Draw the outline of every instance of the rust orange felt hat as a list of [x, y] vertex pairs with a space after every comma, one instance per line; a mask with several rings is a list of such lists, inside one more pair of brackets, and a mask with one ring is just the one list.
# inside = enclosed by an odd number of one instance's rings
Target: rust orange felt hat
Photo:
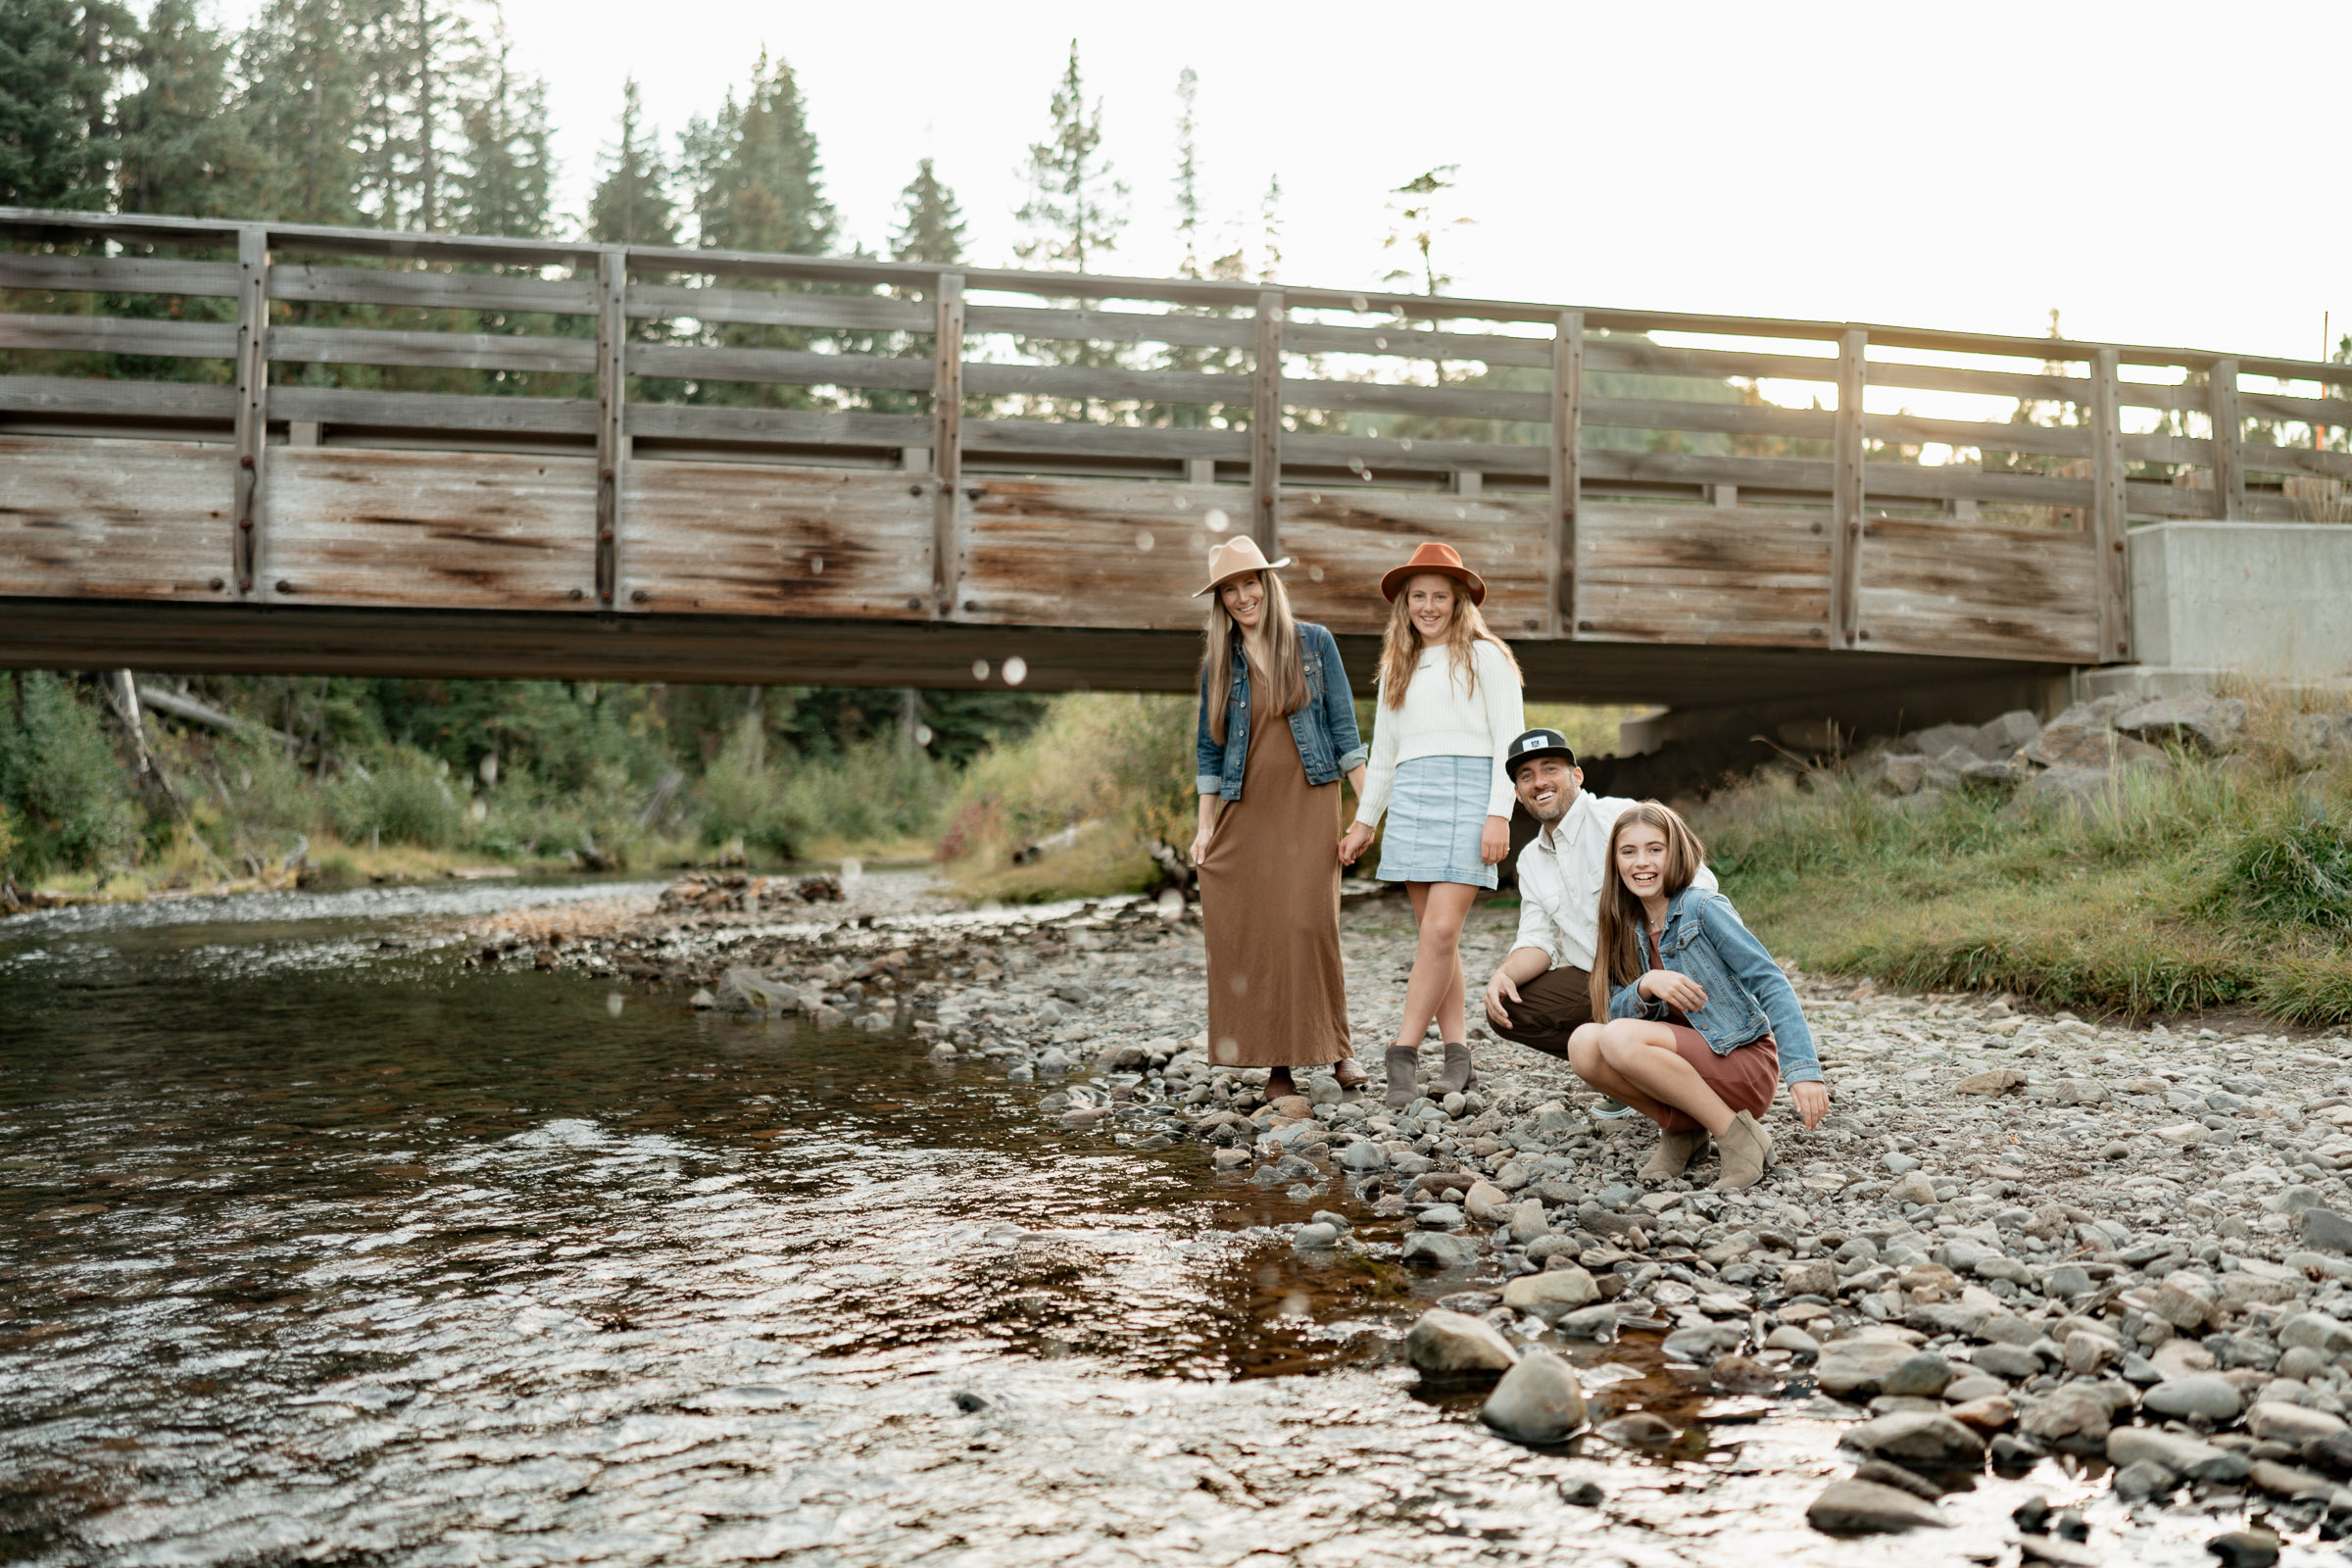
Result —
[[1394, 602], [1407, 580], [1415, 575], [1429, 573], [1446, 575], [1460, 580], [1468, 589], [1473, 606], [1482, 606], [1487, 591], [1483, 578], [1466, 566], [1453, 547], [1440, 542], [1422, 542], [1406, 563], [1386, 572], [1381, 579], [1381, 590], [1385, 599]]

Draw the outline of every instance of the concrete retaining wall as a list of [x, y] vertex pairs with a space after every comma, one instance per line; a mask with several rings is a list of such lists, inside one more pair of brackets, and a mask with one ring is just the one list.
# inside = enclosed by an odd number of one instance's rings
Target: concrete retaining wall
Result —
[[2133, 652], [2141, 664], [2182, 670], [2232, 671], [2256, 678], [2293, 682], [2337, 681], [2352, 677], [2352, 525], [2225, 521], [2170, 521], [2130, 530]]

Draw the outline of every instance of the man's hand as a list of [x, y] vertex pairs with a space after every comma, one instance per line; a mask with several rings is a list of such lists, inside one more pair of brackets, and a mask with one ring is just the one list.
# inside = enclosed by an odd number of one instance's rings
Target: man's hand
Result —
[[1831, 1097], [1826, 1085], [1819, 1081], [1805, 1081], [1792, 1084], [1789, 1088], [1790, 1098], [1807, 1131], [1816, 1129], [1829, 1111]]
[[1482, 863], [1489, 865], [1498, 864], [1508, 855], [1509, 841], [1508, 818], [1490, 814], [1486, 819], [1481, 833], [1480, 848]]
[[1707, 997], [1702, 987], [1686, 975], [1676, 971], [1654, 969], [1643, 974], [1637, 983], [1639, 994], [1651, 1000], [1662, 1002], [1688, 1014], [1703, 1009], [1707, 1004]]
[[1372, 839], [1374, 829], [1359, 821], [1350, 826], [1339, 843], [1338, 854], [1341, 864], [1353, 865]]
[[1485, 1009], [1490, 1019], [1498, 1025], [1507, 1027], [1511, 1021], [1505, 1007], [1505, 1003], [1517, 1003], [1522, 1000], [1516, 985], [1504, 968], [1497, 966], [1485, 990]]

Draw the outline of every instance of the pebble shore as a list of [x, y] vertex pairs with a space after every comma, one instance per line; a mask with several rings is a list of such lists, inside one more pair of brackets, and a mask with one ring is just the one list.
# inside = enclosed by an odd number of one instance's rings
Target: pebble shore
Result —
[[[1853, 1424], [1842, 1441], [1857, 1468], [1815, 1500], [1812, 1523], [1838, 1534], [1935, 1526], [1949, 1474], [1991, 1466], [2015, 1474], [2056, 1454], [2112, 1463], [2114, 1494], [2141, 1510], [2173, 1502], [2261, 1515], [2269, 1531], [2332, 1537], [2352, 1519], [2352, 1037], [2176, 1021], [2140, 1027], [2043, 1013], [1997, 997], [1887, 995], [1867, 983], [1795, 975], [1835, 1098], [1829, 1120], [1808, 1135], [1783, 1098], [1770, 1117], [1777, 1166], [1750, 1192], [1715, 1194], [1712, 1151], [1683, 1179], [1647, 1189], [1634, 1175], [1655, 1143], [1646, 1121], [1607, 1121], [1565, 1064], [1472, 1029], [1478, 1078], [1468, 1093], [1393, 1111], [1317, 1074], [1305, 1095], [1263, 1103], [1263, 1072], [1218, 1068], [1206, 1058], [1203, 951], [1195, 917], [1175, 906], [1115, 902], [1020, 916], [895, 918], [925, 906], [902, 888], [837, 906], [653, 916], [555, 949], [560, 962], [653, 984], [700, 986], [699, 1004], [802, 1017], [1036, 1087], [1038, 1109], [1072, 1136], [1155, 1151], [1197, 1143], [1219, 1171], [1334, 1206], [1289, 1232], [1299, 1251], [1436, 1271], [1451, 1289], [1405, 1340], [1403, 1354], [1432, 1379], [1501, 1378], [1487, 1422], [1522, 1442], [1556, 1442], [1566, 1410], [1551, 1353], [1654, 1333], [1666, 1356], [1721, 1391]], [[1342, 926], [1357, 1053], [1376, 1075], [1411, 956], [1410, 910], [1398, 898], [1350, 899]], [[1512, 938], [1513, 910], [1490, 906], [1474, 913], [1463, 947], [1474, 992]], [[2068, 1520], [2019, 1514], [2018, 1527], [2040, 1561], [2090, 1561]], [[2274, 1560], [2257, 1528], [2210, 1548], [2230, 1563]], [[1366, 1213], [1401, 1222], [1401, 1241], [1357, 1239]], [[1630, 1447], [1656, 1438], [1611, 1422], [1597, 1435]]]

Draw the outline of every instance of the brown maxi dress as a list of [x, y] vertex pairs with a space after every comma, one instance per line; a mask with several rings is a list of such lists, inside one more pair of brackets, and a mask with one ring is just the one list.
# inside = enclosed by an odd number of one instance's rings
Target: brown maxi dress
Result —
[[1214, 1066], [1309, 1066], [1338, 1062], [1351, 1055], [1339, 933], [1341, 786], [1309, 784], [1289, 719], [1280, 715], [1251, 714], [1241, 799], [1225, 803], [1198, 871], [1207, 957], [1209, 1059]]

